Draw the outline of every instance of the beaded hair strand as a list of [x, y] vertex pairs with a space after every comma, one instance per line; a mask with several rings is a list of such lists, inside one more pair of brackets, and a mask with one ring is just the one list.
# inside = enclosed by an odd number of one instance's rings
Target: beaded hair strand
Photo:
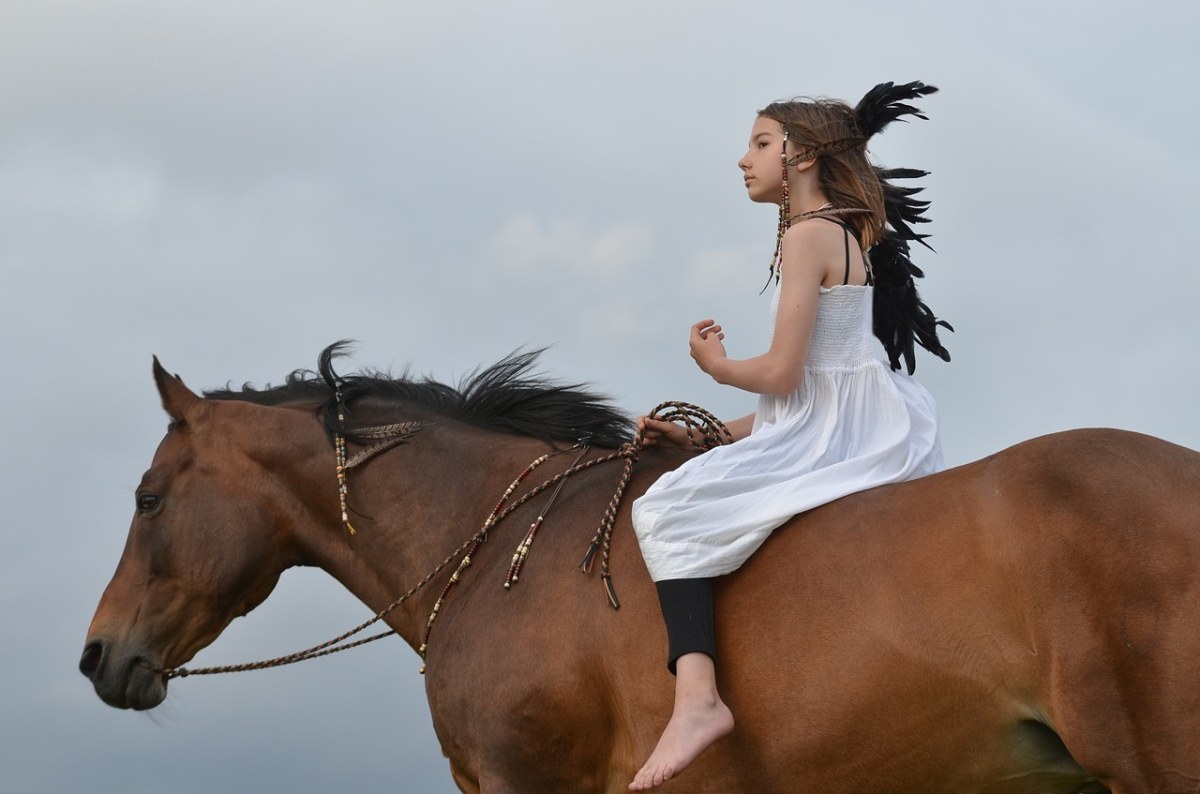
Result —
[[789, 164], [787, 154], [787, 145], [788, 135], [785, 127], [783, 134], [783, 141], [780, 155], [782, 171], [782, 199], [779, 206], [779, 215], [777, 229], [777, 237], [769, 268], [769, 278], [763, 292], [772, 280], [778, 282], [781, 263], [783, 237], [790, 225], [790, 202], [788, 180], [788, 172]]

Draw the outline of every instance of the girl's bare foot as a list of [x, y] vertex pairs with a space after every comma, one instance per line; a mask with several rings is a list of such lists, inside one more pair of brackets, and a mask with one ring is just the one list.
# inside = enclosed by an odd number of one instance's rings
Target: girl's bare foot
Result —
[[[711, 658], [701, 654], [690, 654], [679, 660], [676, 698], [672, 716], [649, 759], [629, 786], [630, 791], [643, 791], [659, 785], [680, 772], [706, 748], [731, 731], [734, 726], [733, 714], [720, 698], [716, 690]], [[685, 672], [685, 664], [698, 662], [708, 668], [700, 672], [701, 680], [696, 681], [694, 676]], [[694, 660], [688, 656], [701, 657]]]

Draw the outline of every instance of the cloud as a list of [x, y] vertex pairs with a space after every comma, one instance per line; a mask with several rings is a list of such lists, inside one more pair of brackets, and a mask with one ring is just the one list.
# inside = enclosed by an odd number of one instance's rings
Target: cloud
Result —
[[653, 245], [653, 231], [645, 224], [629, 221], [616, 223], [606, 228], [590, 229], [580, 218], [564, 218], [541, 220], [530, 214], [519, 214], [506, 221], [490, 245], [508, 272], [518, 275], [553, 274], [569, 270], [575, 275], [604, 279], [611, 279], [628, 273], [633, 265], [646, 259]]

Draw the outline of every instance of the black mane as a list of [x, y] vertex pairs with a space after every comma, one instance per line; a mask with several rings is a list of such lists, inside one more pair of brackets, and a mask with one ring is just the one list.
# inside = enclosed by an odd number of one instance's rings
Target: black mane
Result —
[[333, 370], [333, 359], [345, 353], [348, 343], [342, 340], [324, 349], [320, 355], [317, 371], [298, 369], [289, 374], [281, 385], [256, 389], [246, 383], [239, 390], [231, 387], [204, 392], [207, 399], [240, 400], [262, 405], [313, 404], [329, 432], [340, 432], [354, 441], [353, 423], [343, 429], [338, 426], [339, 399], [351, 421], [355, 402], [363, 400], [416, 406], [481, 428], [535, 437], [547, 441], [582, 441], [612, 449], [631, 439], [632, 423], [603, 397], [588, 391], [581, 385], [555, 383], [533, 371], [542, 350], [514, 352], [489, 367], [470, 373], [455, 387], [426, 378], [412, 380], [406, 373], [396, 377], [375, 370], [340, 376]]

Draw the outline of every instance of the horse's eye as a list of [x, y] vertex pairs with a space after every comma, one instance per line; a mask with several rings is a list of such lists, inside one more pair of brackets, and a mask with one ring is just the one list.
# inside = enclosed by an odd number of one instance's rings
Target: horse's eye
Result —
[[146, 514], [153, 512], [160, 504], [160, 500], [157, 495], [150, 493], [139, 493], [136, 498], [137, 509], [139, 513]]

